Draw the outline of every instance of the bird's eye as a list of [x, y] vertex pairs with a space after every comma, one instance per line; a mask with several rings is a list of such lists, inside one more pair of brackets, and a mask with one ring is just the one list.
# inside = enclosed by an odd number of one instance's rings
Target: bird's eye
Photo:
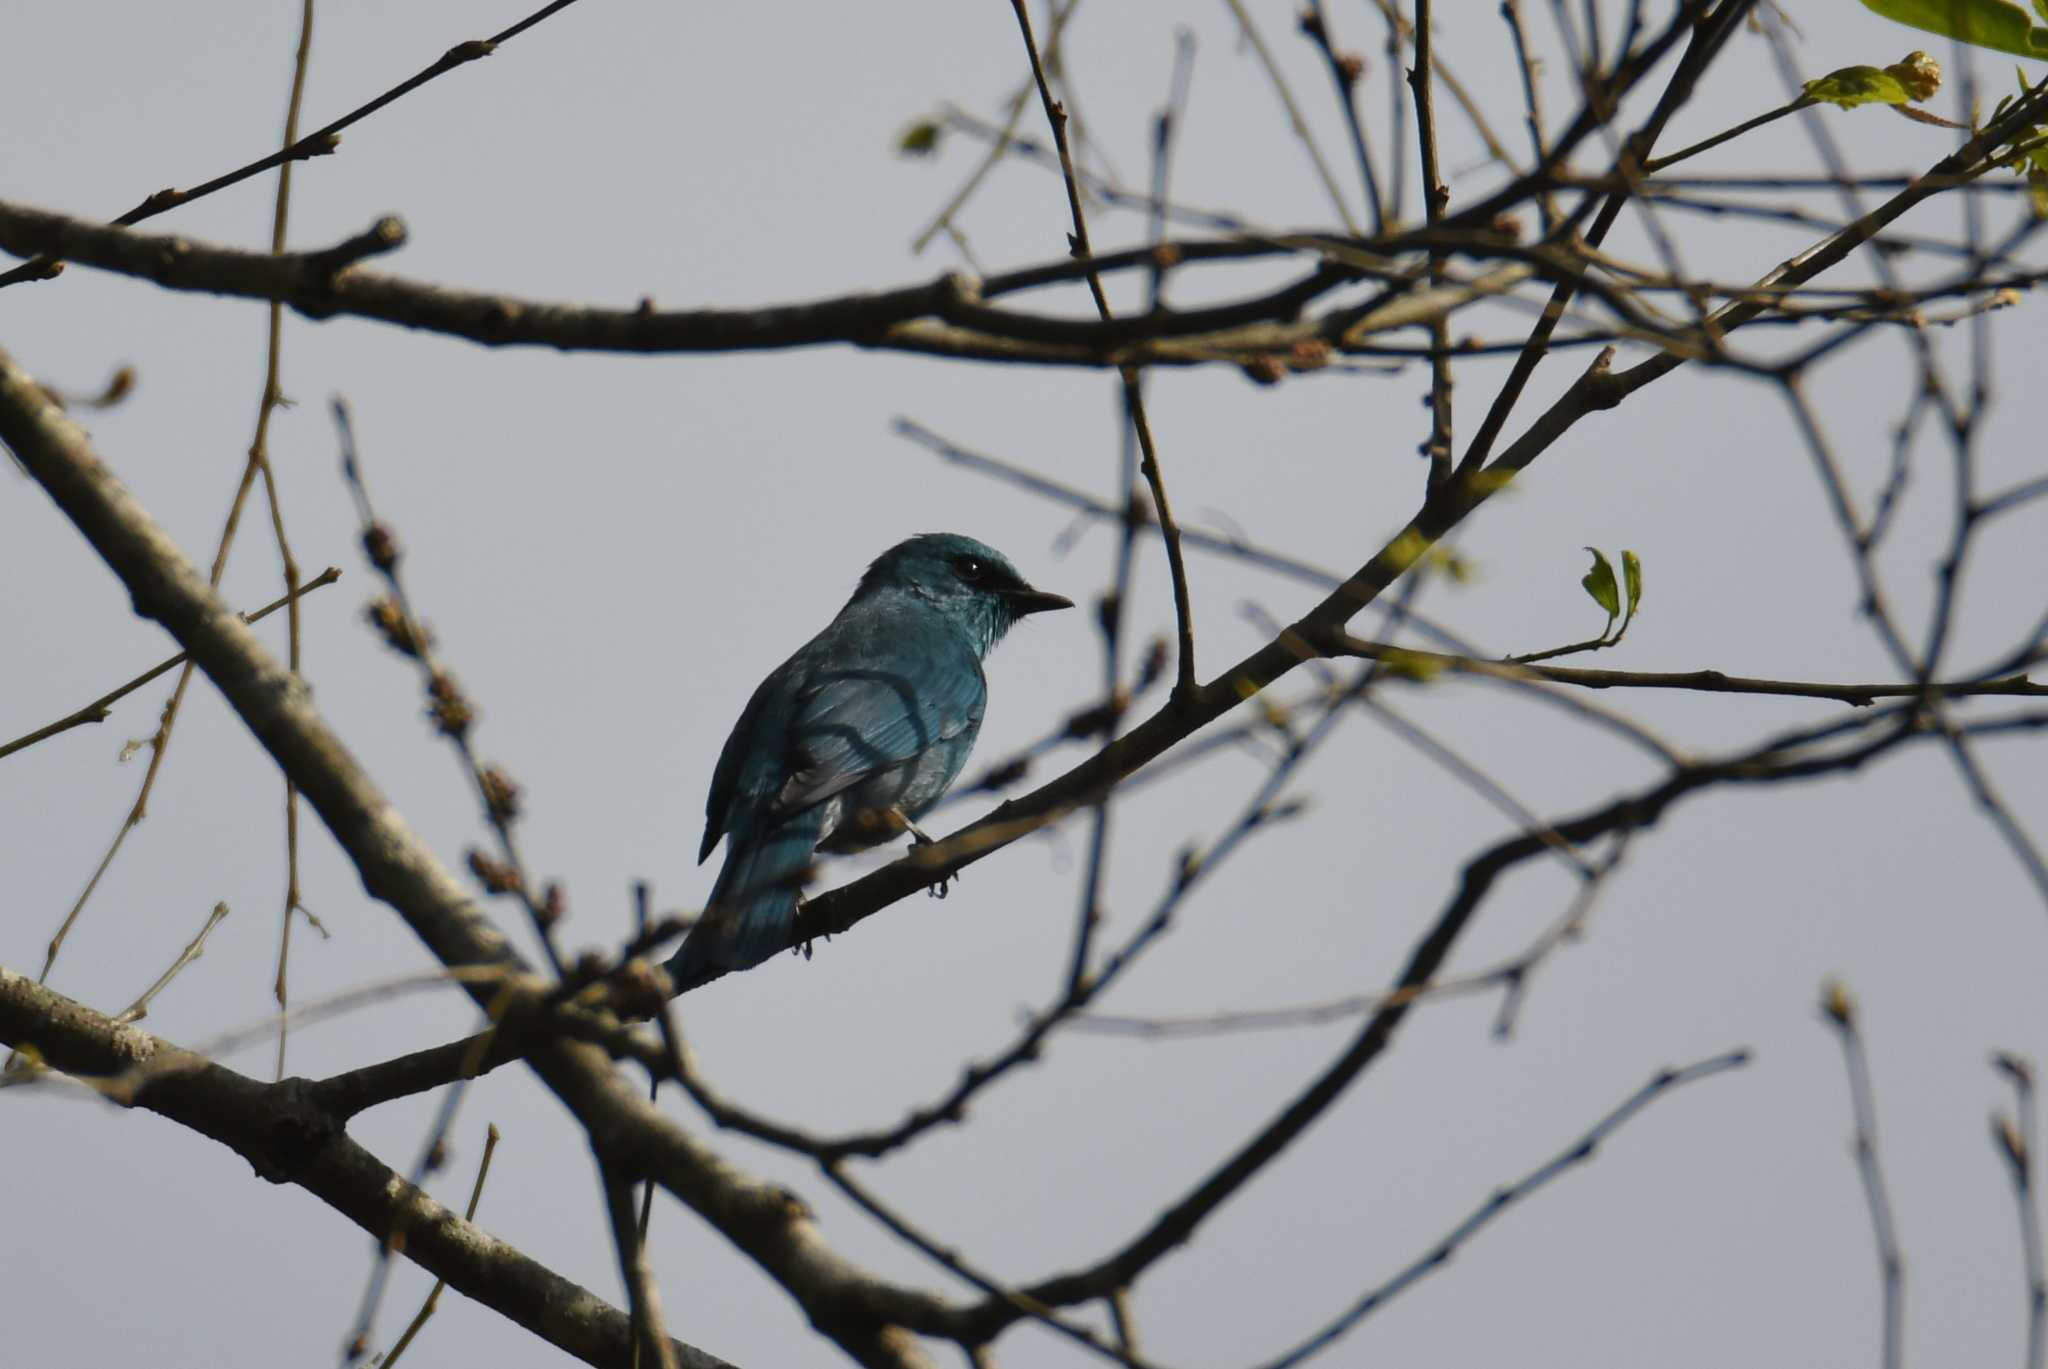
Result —
[[982, 581], [987, 576], [987, 567], [981, 559], [973, 556], [962, 556], [954, 560], [953, 567], [959, 577], [970, 584]]

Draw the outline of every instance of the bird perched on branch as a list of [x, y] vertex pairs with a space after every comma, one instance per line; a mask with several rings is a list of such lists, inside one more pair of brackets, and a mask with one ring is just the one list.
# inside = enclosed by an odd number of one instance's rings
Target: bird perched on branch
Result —
[[833, 622], [760, 683], [723, 747], [710, 786], [700, 864], [724, 835], [727, 856], [702, 916], [666, 966], [678, 992], [756, 965], [791, 944], [800, 890], [816, 852], [854, 851], [907, 832], [924, 841], [914, 823], [955, 781], [976, 741], [987, 697], [981, 661], [1014, 623], [1028, 614], [1072, 607], [1070, 599], [1032, 588], [1001, 553], [958, 534], [927, 534], [907, 539], [875, 560]]

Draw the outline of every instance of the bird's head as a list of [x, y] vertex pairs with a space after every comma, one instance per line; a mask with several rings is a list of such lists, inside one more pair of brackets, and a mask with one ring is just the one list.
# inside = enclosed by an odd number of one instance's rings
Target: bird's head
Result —
[[935, 533], [916, 536], [897, 544], [875, 560], [863, 576], [855, 598], [882, 592], [907, 592], [961, 623], [984, 655], [1015, 621], [1032, 613], [1072, 607], [1071, 599], [1032, 588], [1003, 555], [979, 541], [959, 534]]

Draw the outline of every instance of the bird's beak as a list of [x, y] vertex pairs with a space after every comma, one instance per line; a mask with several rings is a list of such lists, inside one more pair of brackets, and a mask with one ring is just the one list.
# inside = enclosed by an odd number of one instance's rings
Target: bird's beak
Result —
[[1028, 588], [1006, 589], [1000, 592], [1015, 614], [1019, 617], [1040, 612], [1074, 607], [1073, 602], [1063, 595]]

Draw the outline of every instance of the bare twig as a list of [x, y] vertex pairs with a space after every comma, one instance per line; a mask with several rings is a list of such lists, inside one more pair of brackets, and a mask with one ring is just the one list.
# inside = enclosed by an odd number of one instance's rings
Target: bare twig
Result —
[[1313, 1335], [1267, 1363], [1262, 1369], [1291, 1369], [1330, 1348], [1362, 1320], [1443, 1265], [1471, 1238], [1507, 1211], [1570, 1170], [1591, 1160], [1602, 1142], [1663, 1095], [1692, 1082], [1744, 1066], [1750, 1059], [1748, 1051], [1738, 1049], [1681, 1067], [1663, 1069], [1556, 1156], [1512, 1184], [1497, 1189], [1446, 1234], [1393, 1277], [1362, 1295], [1347, 1310]]
[[[1432, 0], [1417, 0], [1414, 33], [1416, 64], [1408, 76], [1415, 102], [1426, 225], [1433, 231], [1441, 227], [1450, 194], [1439, 169], [1433, 91]], [[1451, 475], [1453, 422], [1449, 324], [1440, 318], [1431, 325], [1430, 433], [1421, 449], [1428, 462], [1427, 491], [1435, 493]], [[1429, 258], [1429, 277], [1435, 285], [1444, 283], [1446, 259], [1442, 253], [1433, 251]]]
[[[170, 189], [155, 193], [113, 221], [115, 225], [129, 226], [231, 186], [274, 167], [289, 169], [290, 163], [335, 152], [342, 131], [439, 76], [469, 62], [491, 55], [502, 44], [576, 1], [554, 0], [548, 5], [489, 38], [457, 44], [419, 73], [308, 135], [291, 139], [283, 149], [186, 190]], [[62, 272], [59, 254], [43, 254], [0, 276], [0, 288], [19, 282], [46, 279]], [[291, 107], [298, 108], [300, 82], [296, 82]]]
[[[1135, 434], [1141, 454], [1139, 466], [1147, 482], [1169, 562], [1179, 639], [1174, 701], [1189, 700], [1196, 686], [1191, 602], [1179, 534], [1167, 494], [1145, 403], [1141, 374], [1134, 365], [1120, 368], [1121, 386], [1130, 430]], [[1093, 256], [1079, 187], [1068, 144], [1066, 112], [1052, 94], [1032, 29], [1026, 0], [1012, 2], [1042, 106], [1058, 152], [1072, 221], [1069, 243], [1073, 257], [1085, 260]], [[1095, 803], [1088, 876], [1084, 882], [1067, 977], [1067, 994], [1077, 994], [1086, 979], [1093, 937], [1102, 917], [1097, 895], [1107, 862], [1109, 807], [1106, 793]], [[1117, 581], [1104, 622], [1107, 663], [1106, 697], [1114, 700], [1120, 685], [1119, 652], [1124, 602], [1130, 578], [1136, 520], [1127, 515]], [[1155, 204], [1165, 204], [1173, 124], [1171, 96], [1167, 113], [1160, 117], [1155, 144]], [[1085, 277], [1100, 320], [1109, 324], [1113, 316], [1099, 273], [1091, 269]], [[1163, 274], [1156, 267], [1151, 278], [1156, 313]], [[1182, 44], [1179, 66], [1190, 60], [1191, 49]], [[1174, 88], [1184, 92], [1187, 83], [1177, 75]], [[1127, 500], [1135, 504], [1135, 491], [1126, 489]], [[1155, 228], [1163, 227], [1163, 217], [1155, 216]]]
[[[938, 233], [955, 231], [955, 220], [989, 174], [1008, 152], [1024, 111], [1035, 91], [1035, 81], [1028, 79], [1019, 84], [1008, 100], [1001, 130], [970, 174], [934, 217], [910, 243], [913, 254], [921, 254]], [[1081, 0], [1067, 0], [1063, 5], [1056, 0], [1051, 7], [1045, 50], [1049, 64], [1054, 61], [1067, 26]]]
[[[270, 417], [282, 397], [279, 379], [281, 340], [281, 307], [274, 301], [269, 307], [265, 376], [254, 436], [223, 527], [209, 577], [210, 587], [219, 589], [246, 501], [257, 475], [264, 477], [275, 537], [286, 580], [291, 665], [295, 674], [299, 663], [298, 570], [288, 540], [266, 445]], [[159, 775], [194, 667], [189, 660], [184, 663], [149, 744], [150, 760], [132, 805], [95, 870], [49, 944], [39, 982], [46, 981], [63, 942], [128, 837], [146, 816], [148, 801]], [[287, 141], [293, 136], [303, 93], [312, 32], [313, 0], [303, 0], [301, 25], [285, 122]], [[289, 216], [291, 166], [288, 161], [274, 162], [281, 170], [273, 205], [271, 256], [283, 252]], [[287, 779], [286, 792], [289, 873], [285, 919], [288, 927], [297, 891], [297, 816], [295, 792]], [[56, 274], [62, 264], [40, 258], [0, 277], [0, 288], [18, 279], [42, 279]], [[284, 957], [281, 949], [277, 985], [282, 994]], [[283, 1041], [280, 1037], [278, 1070], [282, 1076]]]
[[677, 1369], [677, 1360], [661, 1316], [658, 1299], [638, 1227], [631, 1181], [617, 1174], [611, 1166], [600, 1160], [598, 1165], [616, 1252], [628, 1296], [635, 1340], [635, 1355], [642, 1364], [652, 1363], [660, 1369]]
[[1876, 1109], [1866, 1053], [1858, 1026], [1856, 1005], [1845, 985], [1832, 980], [1822, 988], [1822, 1016], [1834, 1027], [1841, 1043], [1850, 1090], [1854, 1127], [1853, 1151], [1868, 1206], [1881, 1281], [1881, 1366], [1885, 1369], [1900, 1369], [1903, 1351], [1904, 1263], [1878, 1149]]
[[554, 933], [563, 911], [557, 886], [539, 892], [525, 867], [513, 828], [520, 810], [518, 785], [501, 768], [480, 762], [471, 740], [476, 708], [435, 653], [433, 635], [411, 605], [399, 567], [401, 554], [395, 533], [374, 514], [356, 444], [350, 410], [346, 400], [337, 395], [332, 406], [340, 441], [342, 470], [357, 507], [364, 551], [390, 590], [388, 598], [371, 606], [369, 618], [391, 648], [416, 662], [428, 701], [428, 717], [456, 750], [487, 823], [497, 839], [501, 862], [472, 852], [470, 866], [488, 892], [512, 894], [519, 900], [558, 979], [566, 973]]
[[227, 916], [229, 909], [225, 902], [218, 902], [213, 907], [203, 925], [171, 965], [128, 1007], [110, 1020], [117, 1025], [127, 1025], [147, 1017], [149, 1005], [155, 997], [163, 991], [180, 972], [203, 955], [204, 943], [216, 926]]
[[1286, 114], [1291, 131], [1301, 141], [1313, 164], [1318, 178], [1347, 233], [1354, 237], [1359, 236], [1359, 227], [1353, 218], [1328, 164], [1278, 65], [1242, 0], [1225, 0], [1247, 41], [1258, 58]]
[[[271, 417], [284, 399], [281, 377], [282, 305], [272, 300], [267, 309], [266, 361], [255, 430], [249, 451], [249, 463], [262, 477], [288, 599], [288, 665], [294, 676], [302, 673], [301, 617], [296, 593], [301, 575], [288, 538], [275, 470], [269, 458], [268, 439]], [[288, 777], [283, 781], [287, 867], [273, 993], [281, 1014], [288, 1012], [288, 974], [291, 933], [295, 915], [304, 908], [299, 871], [299, 806], [297, 788]], [[284, 125], [283, 142], [287, 148], [296, 143], [314, 30], [315, 0], [302, 0], [300, 28]], [[279, 164], [270, 243], [272, 255], [281, 255], [286, 249], [293, 163], [289, 159]], [[288, 1031], [280, 1025], [274, 1075], [284, 1078]]]
[[2013, 1188], [2020, 1238], [2026, 1293], [2026, 1347], [2023, 1369], [2042, 1369], [2048, 1338], [2048, 1272], [2044, 1272], [2043, 1244], [2035, 1187], [2035, 1159], [2038, 1147], [2038, 1124], [2032, 1062], [2012, 1053], [2001, 1052], [1993, 1057], [1993, 1066], [2011, 1082], [2015, 1093], [2015, 1112], [2011, 1115], [1993, 1114], [1992, 1135], [1995, 1148], [2005, 1162]]
[[1356, 53], [1339, 53], [1330, 25], [1330, 19], [1322, 0], [1310, 0], [1309, 8], [1300, 17], [1300, 27], [1322, 55], [1334, 86], [1340, 108], [1345, 116], [1368, 207], [1372, 215], [1375, 236], [1385, 236], [1389, 223], [1357, 98], [1357, 90], [1365, 75], [1365, 63]]
[[1389, 661], [1424, 676], [1440, 672], [1464, 673], [1508, 680], [1537, 680], [1594, 689], [1659, 689], [1831, 700], [1865, 708], [1880, 700], [1931, 697], [2048, 697], [2048, 685], [2018, 675], [1987, 679], [1968, 678], [1919, 684], [1910, 682], [1858, 683], [1769, 679], [1729, 675], [1721, 671], [1643, 672], [1535, 665], [1434, 652], [1346, 637], [1327, 645], [1328, 654], [1360, 656]]
[[[62, 718], [0, 745], [0, 759], [74, 728], [104, 721], [117, 701], [188, 661], [187, 653], [180, 652]], [[291, 592], [252, 612], [242, 615], [245, 622], [254, 623], [268, 616], [291, 601], [335, 582], [342, 574], [338, 568], [330, 567]]]
[[[421, 1306], [389, 1351], [380, 1360], [378, 1369], [390, 1369], [400, 1358], [435, 1311], [440, 1295], [446, 1284], [446, 1278], [437, 1278]], [[472, 1189], [464, 1214], [464, 1221], [473, 1223], [494, 1151], [500, 1139], [500, 1131], [493, 1122], [487, 1125], [485, 1143]]]

